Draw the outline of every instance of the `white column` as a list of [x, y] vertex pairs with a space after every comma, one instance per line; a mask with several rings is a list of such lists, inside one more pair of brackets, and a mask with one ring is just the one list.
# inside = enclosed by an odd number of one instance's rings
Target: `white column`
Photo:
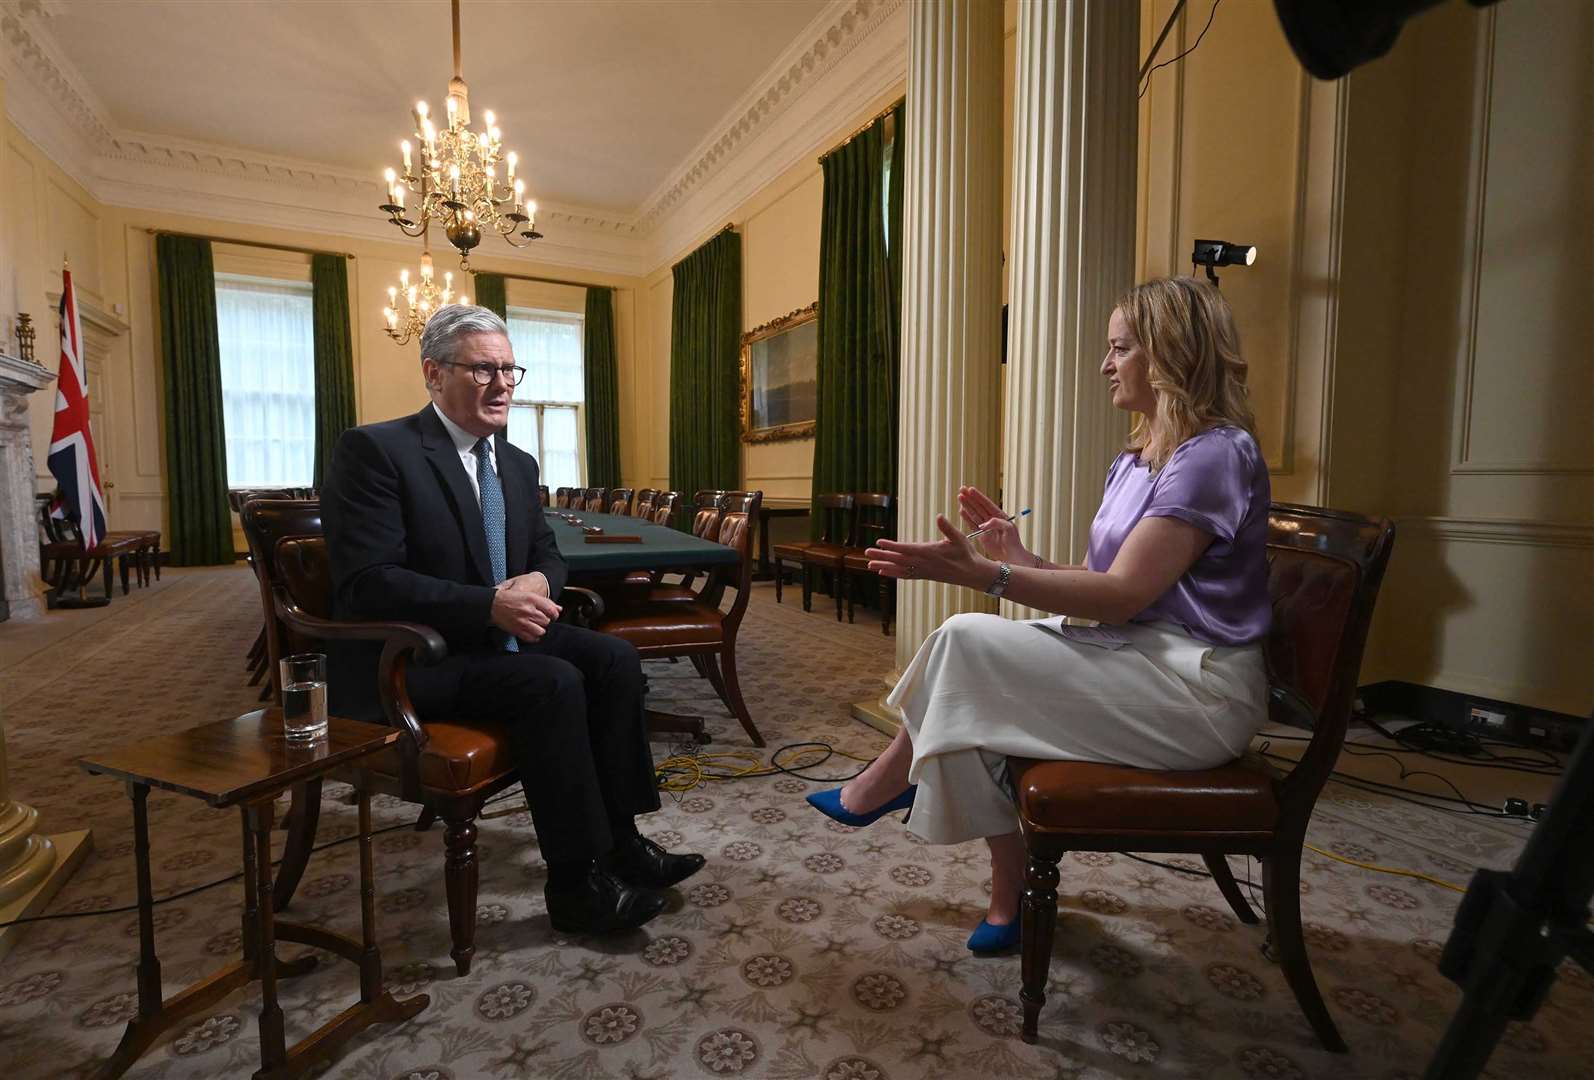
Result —
[[[1133, 283], [1136, 197], [1138, 5], [1114, 0], [1032, 0], [1019, 5], [1016, 59], [1008, 377], [1004, 415], [1004, 502], [1012, 511], [1032, 507], [1023, 535], [1032, 550], [1057, 563], [1082, 563], [1108, 465], [1121, 448], [1127, 427], [1127, 416], [1112, 407], [1098, 369], [1105, 351], [1106, 326], [1114, 301]], [[1003, 602], [1004, 614], [1032, 618], [1044, 613]]]
[[[1002, 5], [988, 0], [918, 0], [910, 6], [906, 125], [898, 536], [915, 542], [939, 538], [933, 519], [939, 511], [955, 518], [957, 486], [970, 483], [995, 493], [999, 446], [1003, 24]], [[925, 637], [952, 613], [995, 608], [980, 594], [941, 583], [903, 581], [898, 584], [897, 668], [905, 667]]]

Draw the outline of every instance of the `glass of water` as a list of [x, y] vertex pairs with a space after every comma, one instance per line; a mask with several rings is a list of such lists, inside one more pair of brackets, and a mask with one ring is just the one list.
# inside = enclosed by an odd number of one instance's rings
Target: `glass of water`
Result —
[[289, 742], [304, 743], [324, 737], [328, 729], [326, 697], [326, 656], [319, 653], [306, 653], [285, 657], [280, 662], [280, 676], [285, 737]]

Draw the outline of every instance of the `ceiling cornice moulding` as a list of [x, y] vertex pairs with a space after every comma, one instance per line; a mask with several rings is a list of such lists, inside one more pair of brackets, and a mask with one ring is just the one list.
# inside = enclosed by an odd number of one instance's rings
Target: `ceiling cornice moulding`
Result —
[[27, 75], [36, 81], [37, 88], [47, 93], [62, 116], [70, 122], [85, 141], [96, 147], [108, 145], [113, 136], [109, 112], [77, 69], [59, 48], [44, 23], [55, 11], [55, 7], [38, 0], [0, 0], [0, 32], [11, 70]]
[[764, 131], [794, 103], [904, 4], [906, 0], [834, 0], [775, 62], [768, 73], [726, 113], [712, 134], [690, 153], [675, 175], [643, 203], [637, 219], [643, 233], [651, 233], [661, 218]]
[[[542, 202], [538, 223], [557, 227], [530, 254], [484, 246], [478, 253], [639, 277], [653, 271], [710, 218], [722, 217], [813, 149], [905, 73], [907, 0], [833, 0], [637, 211]], [[242, 223], [318, 231], [369, 239], [400, 239], [375, 210], [383, 192], [374, 178], [348, 169], [147, 132], [116, 129], [106, 107], [52, 37], [48, 21], [57, 10], [54, 0], [0, 0], [0, 74], [6, 77], [5, 108], [20, 131], [102, 204]], [[884, 36], [875, 33], [887, 23], [901, 23]]]

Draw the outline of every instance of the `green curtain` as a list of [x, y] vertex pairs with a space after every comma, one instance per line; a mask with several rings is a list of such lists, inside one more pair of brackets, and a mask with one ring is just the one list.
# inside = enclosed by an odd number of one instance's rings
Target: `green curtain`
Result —
[[171, 562], [175, 565], [215, 565], [234, 561], [228, 490], [214, 269], [209, 241], [161, 234], [156, 240], [164, 377], [165, 423]]
[[507, 304], [505, 279], [503, 275], [495, 274], [477, 273], [474, 278], [475, 304], [493, 311], [501, 318], [507, 319]]
[[618, 376], [611, 288], [589, 286], [586, 291], [584, 330], [584, 406], [586, 421], [587, 482], [590, 486], [614, 487], [621, 484]]
[[350, 312], [346, 256], [321, 253], [312, 256], [314, 368], [315, 392], [315, 455], [312, 484], [321, 487], [332, 450], [341, 434], [355, 423], [355, 405]]
[[903, 105], [898, 107], [823, 159], [823, 202], [821, 219], [817, 394], [813, 476], [812, 539], [819, 540], [825, 520], [816, 499], [828, 493], [868, 491], [896, 494], [897, 479], [902, 223]]
[[741, 328], [741, 236], [727, 228], [673, 267], [670, 396], [670, 480], [672, 488], [683, 493], [686, 505], [680, 508], [682, 520], [690, 516], [692, 495], [700, 489], [733, 489], [739, 486], [739, 352]]

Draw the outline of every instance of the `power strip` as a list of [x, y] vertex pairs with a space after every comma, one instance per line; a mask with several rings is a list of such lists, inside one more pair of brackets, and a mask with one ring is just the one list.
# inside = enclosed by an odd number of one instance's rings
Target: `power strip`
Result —
[[1464, 726], [1466, 730], [1480, 735], [1526, 746], [1558, 751], [1570, 751], [1575, 747], [1580, 731], [1578, 726], [1558, 718], [1530, 711], [1510, 711], [1491, 701], [1486, 704], [1470, 703]]

